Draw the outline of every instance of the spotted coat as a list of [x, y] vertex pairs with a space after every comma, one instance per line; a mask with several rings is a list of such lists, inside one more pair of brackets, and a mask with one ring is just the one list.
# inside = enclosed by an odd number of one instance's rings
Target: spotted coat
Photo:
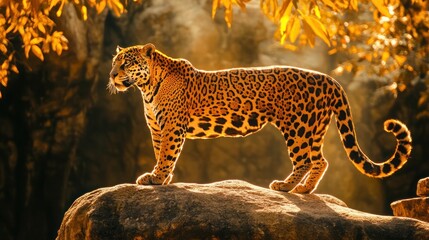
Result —
[[172, 174], [186, 138], [199, 139], [246, 136], [260, 130], [269, 122], [282, 131], [293, 165], [293, 172], [284, 180], [271, 182], [270, 189], [303, 193], [310, 193], [315, 190], [328, 166], [322, 152], [323, 140], [332, 116], [334, 115], [343, 144], [349, 158], [359, 171], [371, 177], [383, 177], [391, 175], [404, 165], [411, 153], [411, 136], [406, 126], [398, 120], [388, 119], [384, 124], [385, 130], [393, 133], [397, 140], [395, 154], [383, 163], [372, 162], [361, 150], [357, 142], [349, 104], [345, 93], [339, 83], [326, 74], [299, 68], [283, 66], [275, 66], [255, 68], [238, 68], [215, 71], [205, 71], [197, 69], [187, 60], [170, 58], [157, 50], [152, 44], [117, 49], [117, 54], [113, 59], [108, 87], [112, 92], [123, 91], [134, 85], [141, 90], [147, 123], [150, 129], [157, 163], [152, 172], [141, 175], [137, 180], [137, 184], [168, 184], [172, 179]]

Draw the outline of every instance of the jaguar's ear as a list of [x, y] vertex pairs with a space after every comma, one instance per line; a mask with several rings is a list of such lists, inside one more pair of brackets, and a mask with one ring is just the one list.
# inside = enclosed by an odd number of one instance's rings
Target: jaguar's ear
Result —
[[143, 46], [142, 46], [141, 50], [141, 54], [145, 57], [150, 58], [152, 58], [153, 53], [154, 53], [156, 48], [155, 47], [153, 44], [149, 43], [147, 44]]
[[117, 44], [116, 51], [117, 55], [123, 48], [118, 45]]

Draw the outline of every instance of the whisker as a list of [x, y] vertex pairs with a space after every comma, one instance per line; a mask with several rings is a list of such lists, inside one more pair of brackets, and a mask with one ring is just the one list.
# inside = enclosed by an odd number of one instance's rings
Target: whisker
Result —
[[106, 88], [109, 92], [111, 94], [116, 94], [118, 92], [114, 85], [110, 80], [109, 82], [106, 87]]

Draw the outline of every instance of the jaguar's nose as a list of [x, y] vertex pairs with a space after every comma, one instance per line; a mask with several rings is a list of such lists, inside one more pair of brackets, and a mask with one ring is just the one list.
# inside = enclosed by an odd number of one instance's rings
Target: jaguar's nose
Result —
[[118, 72], [114, 70], [113, 69], [110, 73], [110, 78], [113, 79], [118, 75]]

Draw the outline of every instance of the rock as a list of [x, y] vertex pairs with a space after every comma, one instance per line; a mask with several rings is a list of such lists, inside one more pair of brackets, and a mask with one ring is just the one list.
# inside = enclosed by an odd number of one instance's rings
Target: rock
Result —
[[418, 182], [417, 187], [417, 196], [429, 196], [429, 177], [427, 177], [422, 179], [421, 178]]
[[[424, 221], [429, 222], [429, 197], [417, 197], [419, 198], [414, 198], [401, 200], [393, 202], [391, 205], [392, 209], [393, 209], [393, 213], [395, 216], [399, 216], [415, 218]], [[429, 234], [428, 237], [429, 239]]]
[[348, 208], [343, 202], [331, 196], [318, 194], [303, 195], [278, 192], [252, 185], [242, 181], [232, 180], [207, 184], [178, 183], [164, 186], [141, 186], [130, 184], [125, 184], [95, 190], [84, 195], [77, 199], [65, 214], [58, 233], [57, 240], [76, 239], [429, 239], [429, 223], [407, 218], [375, 215]]
[[399, 216], [415, 218], [424, 221], [429, 222], [429, 197], [425, 197], [429, 195], [429, 177], [422, 179], [418, 181], [417, 188], [417, 195], [422, 197], [407, 199], [396, 201], [391, 204], [391, 207], [395, 216]]

